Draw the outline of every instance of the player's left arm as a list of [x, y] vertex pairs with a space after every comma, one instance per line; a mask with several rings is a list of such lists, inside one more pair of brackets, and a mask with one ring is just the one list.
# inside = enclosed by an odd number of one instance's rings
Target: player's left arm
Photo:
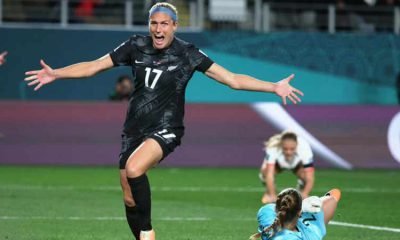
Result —
[[315, 179], [314, 173], [315, 171], [314, 166], [306, 166], [304, 169], [304, 177], [305, 183], [303, 191], [301, 192], [303, 199], [309, 196], [310, 192], [311, 192], [314, 185], [314, 177]]
[[265, 81], [260, 80], [250, 76], [242, 74], [237, 74], [230, 71], [215, 63], [213, 63], [208, 69], [205, 74], [209, 77], [236, 90], [243, 90], [274, 93], [279, 96], [282, 100], [285, 105], [286, 103], [286, 98], [287, 98], [294, 103], [300, 102], [301, 100], [298, 95], [303, 96], [303, 93], [299, 90], [293, 87], [289, 83], [294, 77], [294, 73], [288, 77], [283, 79], [276, 83]]

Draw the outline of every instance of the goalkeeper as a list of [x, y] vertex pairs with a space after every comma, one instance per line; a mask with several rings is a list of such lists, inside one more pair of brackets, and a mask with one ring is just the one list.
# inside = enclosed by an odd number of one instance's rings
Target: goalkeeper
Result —
[[337, 189], [333, 189], [322, 197], [311, 196], [303, 200], [299, 191], [289, 187], [278, 194], [276, 204], [267, 204], [260, 208], [257, 215], [258, 225], [259, 223], [258, 232], [250, 237], [250, 240], [254, 240], [260, 238], [263, 240], [298, 240], [302, 239], [313, 240], [321, 240], [326, 234], [326, 226], [333, 217], [336, 208], [341, 196], [341, 192]]

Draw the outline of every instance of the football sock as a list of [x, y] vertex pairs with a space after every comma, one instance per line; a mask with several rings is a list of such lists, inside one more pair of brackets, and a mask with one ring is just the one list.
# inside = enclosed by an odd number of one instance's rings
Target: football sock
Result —
[[132, 196], [135, 202], [139, 217], [138, 226], [141, 231], [147, 231], [152, 230], [151, 219], [151, 198], [150, 185], [146, 174], [141, 175], [141, 176], [133, 178], [128, 178], [128, 182], [130, 186], [132, 192]]
[[141, 231], [140, 235], [141, 239], [142, 240], [146, 240], [155, 239], [155, 235], [154, 231]]
[[141, 239], [140, 238], [139, 218], [139, 215], [136, 206], [132, 207], [126, 206], [125, 204], [126, 219], [127, 217], [128, 224], [133, 234], [137, 240]]

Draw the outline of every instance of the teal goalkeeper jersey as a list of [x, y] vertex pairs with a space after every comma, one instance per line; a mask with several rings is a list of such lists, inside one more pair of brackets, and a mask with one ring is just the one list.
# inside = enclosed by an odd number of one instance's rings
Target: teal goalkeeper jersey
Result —
[[[324, 216], [323, 211], [315, 214], [307, 213], [302, 213], [300, 218], [298, 219], [297, 226], [298, 232], [285, 229], [283, 229], [277, 233], [271, 238], [268, 238], [267, 234], [265, 233], [262, 234], [262, 240], [321, 240], [325, 236], [326, 232], [324, 221]], [[269, 226], [274, 222], [276, 215], [275, 208], [275, 204], [268, 204], [261, 207], [257, 215], [259, 226], [258, 231], [261, 232], [265, 227]]]

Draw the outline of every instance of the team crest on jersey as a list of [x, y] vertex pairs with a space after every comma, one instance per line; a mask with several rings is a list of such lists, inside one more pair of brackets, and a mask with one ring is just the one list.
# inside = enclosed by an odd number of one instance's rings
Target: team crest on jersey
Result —
[[176, 65], [174, 66], [169, 66], [167, 70], [167, 71], [171, 71], [175, 70], [178, 66]]

